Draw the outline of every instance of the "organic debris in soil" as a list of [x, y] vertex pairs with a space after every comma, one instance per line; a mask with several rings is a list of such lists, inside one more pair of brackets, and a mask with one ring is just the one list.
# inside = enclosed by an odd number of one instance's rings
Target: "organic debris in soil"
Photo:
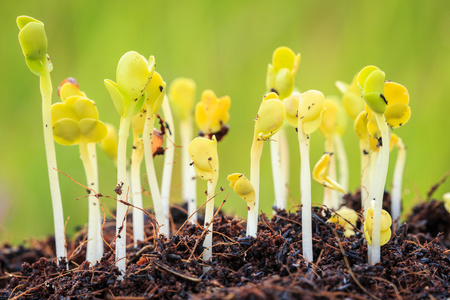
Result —
[[[2, 259], [2, 270], [9, 270], [7, 277], [2, 276], [3, 282], [7, 282], [6, 288], [0, 290], [0, 298], [23, 299], [59, 299], [63, 297], [73, 297], [79, 299], [144, 299], [148, 298], [169, 299], [283, 299], [327, 299], [331, 298], [352, 299], [380, 298], [415, 299], [429, 298], [444, 299], [450, 296], [450, 251], [438, 243], [438, 239], [424, 240], [406, 232], [407, 226], [403, 226], [381, 250], [381, 263], [371, 267], [367, 263], [367, 245], [361, 232], [355, 227], [356, 235], [349, 238], [344, 238], [342, 228], [326, 222], [331, 212], [323, 208], [313, 208], [313, 246], [315, 263], [309, 269], [302, 255], [301, 211], [291, 213], [284, 210], [277, 210], [270, 220], [263, 214], [260, 219], [257, 238], [244, 236], [245, 223], [236, 217], [231, 219], [221, 215], [214, 220], [213, 260], [206, 262], [202, 261], [202, 227], [186, 223], [176, 235], [169, 238], [156, 236], [147, 228], [149, 239], [135, 248], [130, 244], [128, 251], [127, 270], [122, 280], [118, 280], [120, 273], [114, 264], [113, 251], [108, 251], [100, 262], [92, 266], [87, 262], [78, 262], [85, 254], [85, 247], [70, 247], [72, 253], [69, 257], [69, 271], [64, 262], [57, 266], [55, 261], [44, 257], [32, 264], [24, 262], [20, 272], [11, 269], [12, 258]], [[209, 273], [202, 273], [205, 265], [210, 267]]]

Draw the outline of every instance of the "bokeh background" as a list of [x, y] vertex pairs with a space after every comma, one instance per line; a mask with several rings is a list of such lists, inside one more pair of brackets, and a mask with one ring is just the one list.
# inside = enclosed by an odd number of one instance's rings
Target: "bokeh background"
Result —
[[[328, 95], [340, 95], [334, 84], [336, 80], [349, 82], [362, 67], [369, 64], [377, 65], [386, 72], [387, 78], [405, 85], [410, 91], [412, 116], [408, 124], [396, 131], [403, 139], [408, 149], [404, 180], [403, 200], [406, 210], [419, 200], [450, 168], [449, 108], [450, 90], [450, 6], [447, 2], [413, 1], [346, 1], [326, 0], [304, 1], [243, 1], [239, 0], [169, 1], [56, 1], [10, 1], [2, 0], [0, 12], [0, 84], [2, 93], [0, 127], [0, 240], [14, 243], [51, 234], [53, 230], [51, 205], [43, 142], [39, 80], [27, 68], [17, 39], [18, 31], [15, 21], [18, 15], [30, 15], [45, 23], [54, 70], [51, 74], [55, 90], [61, 81], [68, 76], [76, 77], [82, 90], [97, 103], [101, 120], [118, 125], [119, 117], [103, 84], [103, 78], [115, 79], [115, 71], [118, 60], [126, 51], [135, 50], [146, 56], [155, 55], [157, 63], [157, 70], [169, 85], [177, 76], [191, 77], [197, 82], [197, 102], [203, 89], [213, 89], [218, 96], [229, 95], [232, 100], [229, 135], [218, 145], [221, 164], [219, 185], [226, 188], [219, 200], [230, 194], [224, 208], [229, 214], [245, 214], [246, 206], [227, 186], [226, 175], [235, 172], [250, 173], [250, 150], [254, 119], [264, 92], [266, 71], [274, 49], [284, 45], [303, 55], [295, 85], [301, 90], [316, 89]], [[87, 198], [79, 198], [86, 194], [85, 190], [64, 176], [60, 176], [61, 187], [68, 234], [73, 234], [75, 227], [85, 225], [87, 218]], [[57, 146], [58, 168], [82, 184], [86, 181], [77, 146]], [[266, 143], [261, 163], [261, 208], [270, 215], [273, 202], [273, 188], [268, 144]], [[290, 158], [291, 162], [290, 205], [299, 204], [299, 151], [295, 131], [288, 129], [291, 147]], [[350, 162], [350, 188], [355, 190], [359, 182], [359, 162], [358, 143], [350, 123], [344, 138]], [[100, 193], [113, 196], [116, 173], [113, 163], [99, 151]], [[323, 138], [318, 131], [312, 137], [311, 164], [316, 163], [323, 151]], [[174, 204], [180, 201], [179, 162], [175, 166], [172, 194]], [[313, 182], [313, 202], [320, 202], [323, 194], [322, 186]], [[450, 190], [449, 179], [434, 195], [438, 198]], [[396, 155], [393, 150], [387, 184], [389, 189]], [[203, 201], [205, 184], [199, 181], [199, 199]], [[114, 200], [103, 199], [104, 204], [111, 208], [115, 206]], [[145, 197], [145, 206], [151, 207], [151, 198]], [[159, 172], [163, 160], [156, 158]]]

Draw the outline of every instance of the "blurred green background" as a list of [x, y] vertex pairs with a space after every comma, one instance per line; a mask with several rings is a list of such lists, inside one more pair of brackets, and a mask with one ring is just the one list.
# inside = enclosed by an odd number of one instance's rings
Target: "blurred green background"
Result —
[[[168, 84], [180, 76], [193, 78], [197, 83], [197, 102], [203, 89], [213, 89], [218, 96], [229, 95], [232, 101], [229, 135], [219, 144], [220, 172], [219, 185], [226, 188], [219, 200], [230, 194], [223, 209], [232, 214], [245, 214], [246, 206], [228, 187], [226, 176], [234, 172], [250, 173], [250, 150], [254, 119], [264, 92], [266, 71], [275, 48], [285, 45], [302, 54], [296, 85], [302, 91], [317, 89], [328, 95], [340, 95], [333, 82], [340, 80], [349, 82], [364, 65], [375, 64], [386, 72], [387, 78], [405, 85], [411, 96], [412, 117], [408, 124], [394, 132], [402, 137], [408, 149], [404, 180], [403, 203], [409, 208], [450, 169], [449, 107], [450, 91], [450, 4], [446, 2], [412, 1], [339, 1], [335, 0], [295, 1], [212, 1], [56, 1], [1, 1], [0, 13], [0, 68], [0, 84], [2, 91], [0, 132], [0, 241], [18, 242], [51, 234], [53, 230], [51, 204], [43, 141], [39, 79], [30, 73], [26, 65], [17, 39], [18, 31], [15, 21], [18, 15], [30, 15], [45, 23], [54, 70], [51, 74], [55, 91], [61, 80], [70, 76], [77, 78], [82, 90], [97, 103], [101, 120], [118, 125], [119, 119], [102, 81], [106, 78], [115, 80], [115, 70], [119, 59], [126, 51], [135, 50], [146, 56], [155, 55], [158, 70]], [[85, 224], [87, 219], [87, 198], [76, 199], [86, 194], [85, 190], [64, 176], [60, 176], [65, 218], [69, 217], [67, 233], [72, 234], [77, 226]], [[56, 146], [59, 169], [81, 183], [86, 182], [77, 146]], [[269, 156], [269, 147], [266, 143], [261, 163], [261, 207], [269, 214], [273, 203], [273, 188]], [[291, 205], [299, 204], [299, 151], [294, 128], [288, 130], [291, 147]], [[345, 136], [351, 171], [350, 186], [353, 191], [359, 183], [359, 161], [358, 142], [350, 125]], [[113, 163], [99, 151], [100, 193], [113, 195], [116, 173]], [[318, 131], [312, 136], [311, 163], [315, 164], [322, 154], [324, 141]], [[173, 203], [180, 200], [179, 162], [175, 167], [172, 192]], [[322, 201], [323, 188], [313, 181], [313, 203]], [[390, 187], [396, 151], [392, 152], [387, 185]], [[450, 189], [449, 179], [434, 195], [439, 198]], [[206, 184], [199, 181], [199, 199], [203, 201]], [[104, 199], [104, 203], [112, 209], [115, 205], [114, 200]], [[160, 172], [163, 159], [159, 157], [156, 161]], [[152, 205], [148, 197], [144, 199], [146, 207]], [[59, 101], [55, 93], [53, 101]]]

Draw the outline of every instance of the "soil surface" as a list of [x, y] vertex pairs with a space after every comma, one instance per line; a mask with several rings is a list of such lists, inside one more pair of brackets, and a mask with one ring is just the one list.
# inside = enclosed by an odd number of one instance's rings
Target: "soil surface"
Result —
[[[219, 213], [214, 220], [213, 258], [205, 263], [202, 259], [204, 230], [200, 225], [188, 223], [182, 224], [186, 219], [186, 214], [176, 207], [172, 207], [172, 237], [155, 236], [151, 222], [146, 229], [147, 240], [135, 247], [131, 244], [132, 225], [128, 226], [129, 247], [127, 253], [127, 270], [121, 281], [119, 271], [114, 264], [114, 244], [106, 245], [103, 260], [92, 266], [84, 261], [86, 232], [82, 229], [68, 244], [68, 263], [63, 262], [57, 265], [54, 256], [54, 243], [52, 239], [31, 242], [28, 248], [5, 245], [0, 246], [0, 299], [120, 299], [340, 299], [446, 299], [450, 297], [450, 215], [444, 208], [442, 202], [432, 200], [419, 205], [404, 224], [394, 232], [390, 242], [381, 248], [381, 262], [371, 267], [367, 262], [367, 244], [361, 232], [355, 227], [356, 235], [345, 238], [341, 227], [326, 222], [332, 212], [321, 206], [313, 209], [313, 241], [314, 263], [308, 266], [302, 255], [302, 225], [301, 210], [290, 212], [278, 210], [269, 218], [261, 214], [257, 238], [245, 237], [245, 222], [237, 217], [231, 218]], [[115, 223], [109, 222], [104, 225], [104, 238], [110, 244], [114, 237]], [[345, 196], [348, 202], [360, 203], [359, 192]], [[207, 273], [202, 272], [205, 266], [210, 268]]]

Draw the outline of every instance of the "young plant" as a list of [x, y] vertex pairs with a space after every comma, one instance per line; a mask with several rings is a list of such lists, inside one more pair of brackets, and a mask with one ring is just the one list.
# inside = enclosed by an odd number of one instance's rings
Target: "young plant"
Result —
[[[300, 54], [295, 55], [293, 51], [286, 47], [279, 47], [274, 51], [272, 59], [272, 64], [269, 64], [267, 73], [266, 82], [267, 92], [274, 92], [278, 94], [279, 99], [283, 101], [291, 96], [293, 92], [296, 73], [297, 73], [301, 58]], [[286, 135], [282, 126], [279, 131], [273, 135], [272, 139], [278, 143], [270, 143], [271, 151], [271, 158], [275, 197], [275, 206], [281, 209], [286, 208], [287, 196], [287, 191], [289, 167], [288, 158], [289, 160], [289, 153]], [[296, 114], [297, 107], [294, 109]]]
[[332, 157], [332, 153], [325, 152], [321, 158], [317, 163], [314, 168], [312, 174], [313, 179], [317, 182], [322, 185], [327, 189], [333, 190], [337, 192], [344, 193], [345, 192], [338, 182], [337, 182], [332, 178], [329, 177], [329, 173], [331, 162]]
[[217, 141], [214, 135], [211, 140], [206, 138], [200, 137], [193, 139], [188, 148], [189, 155], [192, 160], [195, 171], [200, 178], [207, 181], [207, 189], [206, 193], [207, 199], [205, 211], [205, 219], [204, 228], [208, 230], [203, 245], [204, 249], [203, 258], [204, 262], [208, 260], [212, 257], [213, 224], [214, 210], [214, 202], [215, 190], [219, 175], [219, 163], [217, 149]]
[[255, 191], [255, 206], [254, 213], [248, 216], [248, 220], [250, 220], [256, 224], [258, 224], [259, 194], [260, 161], [263, 148], [263, 142], [269, 140], [275, 133], [279, 131], [283, 124], [285, 118], [286, 112], [284, 105], [278, 98], [277, 93], [269, 93], [264, 98], [260, 105], [260, 107], [255, 119], [255, 126], [252, 146], [251, 149], [251, 168], [250, 179]]
[[154, 166], [152, 144], [154, 129], [154, 122], [156, 117], [156, 113], [159, 109], [164, 98], [165, 90], [166, 85], [161, 76], [156, 72], [154, 71], [152, 79], [146, 89], [146, 97], [145, 106], [146, 114], [144, 127], [143, 131], [144, 151], [146, 170], [153, 202], [155, 214], [155, 218], [159, 225], [160, 233], [169, 236], [170, 231], [169, 220], [169, 216], [165, 213], [164, 204], [163, 204]]
[[127, 154], [127, 141], [132, 117], [141, 111], [146, 99], [146, 89], [152, 77], [155, 66], [155, 61], [152, 55], [148, 61], [137, 52], [131, 51], [123, 55], [119, 61], [116, 73], [116, 78], [117, 82], [105, 79], [104, 83], [112, 99], [116, 109], [121, 117], [120, 123], [118, 143], [117, 170], [117, 184], [115, 191], [118, 196], [116, 218], [116, 249], [115, 253], [117, 266], [123, 273], [126, 268], [125, 256], [126, 258], [126, 216], [128, 208], [123, 202], [128, 203], [128, 188], [126, 168]]
[[248, 236], [256, 237], [257, 228], [258, 224], [256, 219], [257, 213], [255, 213], [255, 191], [251, 183], [243, 174], [239, 173], [233, 173], [228, 176], [227, 179], [230, 183], [230, 187], [232, 187], [235, 193], [243, 200], [247, 203], [248, 216], [247, 221], [247, 227], [246, 231]]
[[374, 66], [367, 66], [358, 75], [357, 82], [366, 103], [366, 112], [368, 116], [368, 122], [367, 126], [369, 134], [373, 137], [379, 139], [380, 149], [374, 176], [373, 189], [374, 193], [373, 216], [372, 252], [369, 261], [373, 265], [380, 261], [380, 222], [383, 196], [386, 179], [389, 159], [390, 129], [400, 127], [408, 121], [411, 113], [409, 106], [409, 96], [406, 88], [396, 83], [390, 82], [385, 82], [385, 74], [381, 70]]
[[[380, 219], [380, 233], [379, 231], [380, 239], [380, 246], [384, 245], [390, 240], [391, 234], [391, 229], [392, 221], [391, 217], [387, 211], [383, 210], [382, 209]], [[364, 225], [364, 231], [365, 237], [369, 245], [373, 247], [374, 239], [373, 241], [375, 227], [374, 220], [374, 210], [371, 206], [367, 211], [365, 220]], [[369, 261], [369, 263], [374, 264]], [[370, 261], [370, 256], [369, 259]]]
[[342, 206], [339, 210], [335, 211], [327, 222], [337, 224], [343, 227], [344, 229], [344, 236], [349, 237], [356, 234], [355, 233], [354, 229], [355, 227], [358, 219], [358, 215], [354, 210], [349, 208], [345, 206]]
[[198, 127], [200, 129], [199, 136], [204, 136], [211, 139], [213, 135], [216, 136], [217, 141], [220, 141], [227, 133], [229, 129], [227, 123], [230, 117], [229, 112], [231, 101], [229, 96], [225, 96], [218, 98], [212, 90], [205, 90], [202, 94], [201, 101], [196, 104], [195, 111], [195, 120]]
[[24, 55], [26, 63], [31, 72], [40, 77], [40, 89], [42, 97], [42, 111], [43, 119], [44, 139], [47, 162], [47, 167], [50, 185], [54, 221], [56, 252], [56, 256], [59, 260], [67, 256], [67, 250], [65, 245], [64, 222], [63, 210], [58, 176], [55, 149], [53, 138], [53, 129], [51, 125], [51, 110], [52, 86], [50, 74], [53, 67], [49, 56], [47, 53], [47, 38], [43, 23], [29, 16], [19, 16], [17, 19], [17, 24], [20, 30], [18, 38]]
[[80, 156], [85, 170], [89, 192], [88, 242], [87, 243], [86, 260], [92, 263], [100, 261], [103, 254], [103, 244], [101, 234], [101, 221], [100, 204], [97, 197], [94, 193], [99, 191], [98, 184], [98, 175], [96, 169], [96, 160], [93, 162], [92, 153], [88, 145], [100, 142], [107, 135], [107, 128], [99, 119], [98, 112], [95, 103], [87, 98], [76, 95], [65, 98], [64, 102], [53, 104], [51, 108], [53, 132], [53, 136], [56, 142], [63, 145], [70, 145], [79, 144]]
[[401, 198], [402, 184], [403, 172], [406, 159], [406, 148], [403, 143], [402, 139], [395, 134], [391, 134], [391, 145], [396, 147], [398, 152], [397, 157], [396, 163], [394, 169], [394, 173], [391, 194], [391, 208], [392, 218], [397, 221], [397, 225], [400, 226], [401, 206]]
[[172, 83], [169, 90], [169, 100], [175, 114], [180, 121], [179, 126], [181, 142], [181, 167], [182, 189], [182, 199], [184, 203], [187, 203], [188, 216], [191, 216], [191, 222], [197, 222], [197, 216], [196, 212], [197, 208], [196, 181], [195, 169], [190, 167], [190, 160], [188, 150], [188, 146], [193, 136], [193, 126], [192, 122], [196, 88], [196, 84], [192, 79], [184, 78], [177, 78]]
[[298, 135], [300, 151], [301, 165], [300, 183], [302, 210], [302, 241], [303, 255], [305, 259], [312, 262], [313, 260], [312, 241], [311, 190], [311, 174], [309, 158], [309, 147], [310, 135], [318, 129], [322, 121], [322, 117], [325, 110], [324, 105], [324, 96], [320, 91], [311, 90], [301, 94], [301, 99], [298, 108]]

